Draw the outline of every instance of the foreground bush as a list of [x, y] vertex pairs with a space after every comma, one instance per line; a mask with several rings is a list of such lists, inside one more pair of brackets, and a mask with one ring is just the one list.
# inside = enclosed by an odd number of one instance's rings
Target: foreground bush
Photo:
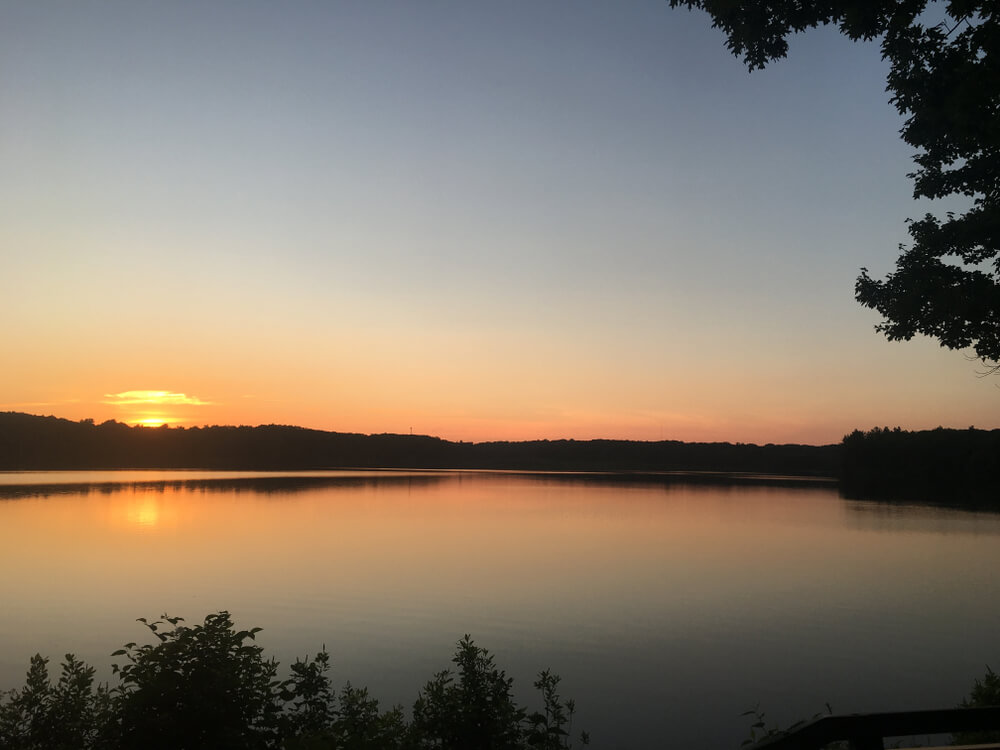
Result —
[[[7, 750], [246, 750], [281, 748], [288, 750], [528, 750], [564, 750], [571, 747], [570, 730], [575, 705], [557, 695], [559, 678], [545, 670], [534, 685], [541, 692], [542, 710], [530, 712], [513, 701], [511, 679], [495, 666], [493, 656], [466, 637], [459, 642], [453, 661], [457, 669], [436, 673], [419, 694], [409, 722], [400, 706], [383, 711], [365, 689], [347, 685], [337, 694], [328, 678], [329, 656], [325, 650], [293, 664], [288, 679], [278, 679], [278, 663], [253, 642], [258, 628], [237, 631], [227, 611], [207, 616], [202, 625], [186, 626], [181, 618], [168, 617], [156, 622], [142, 621], [159, 641], [152, 645], [129, 644], [112, 654], [125, 662], [112, 664], [118, 686], [94, 685], [94, 669], [67, 654], [58, 681], [51, 683], [47, 658], [32, 656], [24, 688], [0, 694], [0, 748]], [[580, 734], [581, 745], [589, 742], [586, 733]]]
[[[1000, 676], [987, 665], [986, 673], [982, 679], [976, 679], [969, 695], [960, 705], [966, 708], [1000, 706]], [[952, 739], [954, 743], [963, 745], [993, 743], [1000, 742], [1000, 731], [985, 731], [983, 732], [966, 732], [955, 735]]]

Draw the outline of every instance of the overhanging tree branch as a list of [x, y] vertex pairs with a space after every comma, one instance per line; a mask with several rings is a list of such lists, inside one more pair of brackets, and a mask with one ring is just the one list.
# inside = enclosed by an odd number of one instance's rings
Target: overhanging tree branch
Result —
[[972, 349], [992, 373], [1000, 366], [1000, 25], [997, 21], [998, 4], [990, 0], [951, 0], [945, 3], [946, 20], [932, 27], [920, 23], [929, 0], [669, 0], [671, 7], [703, 8], [727, 35], [727, 47], [744, 61], [752, 72], [787, 54], [787, 36], [811, 28], [834, 23], [851, 40], [881, 39], [882, 55], [891, 64], [886, 83], [891, 102], [905, 119], [900, 135], [915, 150], [914, 197], [936, 200], [960, 195], [971, 202], [964, 214], [947, 213], [943, 221], [928, 213], [922, 220], [908, 222], [912, 245], [901, 247], [895, 270], [877, 281], [863, 268], [854, 288], [856, 300], [884, 316], [875, 328], [891, 340], [907, 340], [918, 334], [930, 336], [949, 349]]

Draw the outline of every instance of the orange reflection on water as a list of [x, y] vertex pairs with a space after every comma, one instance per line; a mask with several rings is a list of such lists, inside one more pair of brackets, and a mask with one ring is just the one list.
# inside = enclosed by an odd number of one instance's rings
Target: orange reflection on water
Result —
[[[847, 506], [829, 490], [594, 483], [499, 475], [383, 476], [320, 482], [245, 481], [222, 485], [137, 484], [0, 503], [0, 563], [19, 574], [0, 579], [0, 599], [22, 612], [70, 611], [74, 618], [102, 622], [108, 648], [135, 637], [133, 618], [167, 612], [193, 618], [225, 608], [263, 627], [307, 632], [310, 647], [339, 631], [395, 637], [420, 631], [442, 637], [530, 625], [534, 631], [662, 633], [698, 638], [729, 619], [766, 629], [776, 618], [812, 617], [817, 605], [809, 592], [822, 590], [824, 604], [854, 606], [860, 601], [894, 601], [942, 587], [958, 572], [951, 547], [936, 544], [935, 518], [904, 534], [889, 535], [867, 523], [865, 514], [845, 515]], [[869, 574], [883, 568], [898, 571], [889, 579]], [[45, 644], [25, 645], [17, 653], [49, 649]]]
[[686, 618], [706, 616], [723, 603], [741, 600], [757, 579], [788, 580], [783, 589], [800, 588], [803, 564], [830, 551], [829, 525], [838, 523], [839, 504], [771, 493], [690, 486], [620, 486], [505, 476], [459, 475], [446, 478], [419, 475], [399, 478], [355, 479], [286, 491], [280, 483], [214, 489], [210, 486], [142, 485], [37, 500], [27, 506], [14, 502], [3, 526], [6, 533], [23, 524], [16, 537], [26, 550], [44, 544], [49, 551], [41, 564], [26, 571], [12, 597], [89, 599], [104, 612], [118, 610], [122, 623], [164, 611], [196, 617], [219, 609], [265, 611], [277, 601], [294, 608], [319, 608], [331, 619], [440, 620], [442, 633], [481, 631], [481, 621], [527, 620], [597, 622], [623, 618], [650, 623], [684, 610]]
[[[164, 609], [204, 612], [276, 599], [369, 600], [381, 610], [427, 608], [427, 602], [481, 601], [488, 609], [551, 608], [555, 602], [571, 600], [582, 606], [600, 592], [619, 599], [630, 589], [655, 582], [691, 586], [690, 563], [699, 559], [713, 567], [741, 553], [755, 539], [747, 522], [728, 529], [719, 523], [721, 514], [758, 517], [762, 509], [745, 496], [734, 502], [698, 488], [650, 489], [591, 486], [585, 492], [570, 482], [531, 483], [519, 478], [462, 476], [445, 479], [416, 475], [409, 478], [346, 481], [287, 492], [278, 484], [214, 490], [207, 486], [187, 487], [165, 483], [99, 489], [2, 504], [0, 536], [8, 563], [20, 555], [36, 559], [14, 583], [22, 595], [32, 588], [49, 598], [90, 596], [98, 608], [117, 598], [116, 587], [144, 581], [141, 596], [156, 613]], [[126, 601], [125, 621], [149, 613], [133, 593]], [[34, 551], [45, 548], [42, 560]]]
[[177, 526], [185, 510], [185, 503], [175, 501], [176, 491], [172, 490], [168, 494], [163, 491], [150, 488], [137, 488], [130, 492], [110, 496], [114, 499], [109, 505], [110, 517], [127, 527], [137, 527], [145, 531], [151, 531], [168, 527], [173, 528]]
[[127, 516], [129, 522], [148, 527], [153, 526], [157, 523], [159, 516], [159, 511], [155, 500], [145, 498], [137, 503], [130, 503]]
[[[389, 703], [408, 703], [426, 676], [447, 663], [453, 643], [465, 633], [506, 657], [524, 654], [530, 669], [554, 665], [593, 715], [606, 708], [606, 728], [645, 720], [691, 722], [701, 706], [711, 705], [711, 723], [744, 710], [746, 700], [771, 684], [784, 697], [803, 695], [791, 719], [815, 707], [810, 684], [821, 684], [820, 700], [884, 709], [876, 675], [906, 673], [915, 705], [933, 705], [975, 673], [995, 635], [1000, 516], [843, 501], [831, 489], [620, 482], [478, 473], [394, 475], [376, 472], [327, 479], [229, 476], [226, 482], [179, 484], [175, 478], [128, 477], [135, 484], [97, 485], [86, 491], [51, 489], [0, 504], [0, 587], [0, 691], [22, 684], [27, 655], [72, 653], [100, 667], [120, 644], [149, 636], [134, 619], [167, 613], [194, 620], [227, 608], [241, 626], [263, 626], [258, 642], [284, 664], [325, 644], [335, 658], [336, 680], [370, 685]], [[719, 685], [732, 683], [731, 695], [720, 695]], [[953, 683], [941, 687], [945, 667]]]

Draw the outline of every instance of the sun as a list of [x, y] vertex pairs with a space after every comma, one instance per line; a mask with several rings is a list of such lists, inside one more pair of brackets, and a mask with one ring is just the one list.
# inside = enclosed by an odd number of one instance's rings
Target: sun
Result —
[[133, 424], [138, 426], [153, 427], [159, 427], [178, 420], [167, 417], [159, 416], [152, 416], [150, 417], [146, 417], [139, 419], [133, 421]]

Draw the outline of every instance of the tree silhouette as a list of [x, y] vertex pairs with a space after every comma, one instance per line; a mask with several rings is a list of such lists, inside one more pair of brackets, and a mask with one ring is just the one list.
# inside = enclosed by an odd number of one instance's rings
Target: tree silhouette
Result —
[[[459, 641], [453, 662], [458, 672], [440, 671], [420, 693], [408, 722], [400, 705], [384, 711], [366, 689], [346, 685], [337, 695], [328, 676], [330, 660], [325, 648], [312, 659], [296, 660], [287, 679], [276, 679], [279, 664], [254, 643], [259, 628], [237, 630], [228, 611], [208, 615], [202, 624], [188, 626], [177, 616], [152, 622], [139, 618], [158, 642], [140, 646], [130, 642], [111, 656], [125, 658], [111, 667], [119, 682], [114, 688], [94, 684], [95, 669], [67, 654], [57, 684], [50, 681], [47, 658], [32, 656], [24, 687], [0, 693], [0, 748], [7, 750], [158, 750], [426, 750], [573, 750], [570, 729], [575, 708], [573, 700], [563, 700], [556, 691], [560, 679], [546, 669], [534, 684], [541, 693], [544, 710], [530, 713], [513, 699], [513, 681], [494, 664], [493, 656], [466, 637]], [[581, 746], [590, 742], [584, 731], [578, 736]]]
[[789, 34], [832, 23], [854, 41], [881, 38], [882, 57], [891, 63], [886, 85], [891, 102], [906, 119], [900, 136], [915, 149], [914, 199], [957, 197], [970, 205], [967, 211], [909, 220], [910, 247], [901, 245], [895, 271], [877, 281], [862, 267], [854, 292], [858, 302], [879, 312], [885, 319], [875, 327], [890, 340], [908, 340], [917, 334], [929, 335], [951, 350], [972, 347], [979, 358], [995, 372], [1000, 366], [1000, 29], [997, 22], [998, 4], [992, 0], [954, 0], [933, 4], [923, 0], [670, 0], [670, 5], [704, 9], [728, 36], [727, 47], [753, 70], [787, 54]]

